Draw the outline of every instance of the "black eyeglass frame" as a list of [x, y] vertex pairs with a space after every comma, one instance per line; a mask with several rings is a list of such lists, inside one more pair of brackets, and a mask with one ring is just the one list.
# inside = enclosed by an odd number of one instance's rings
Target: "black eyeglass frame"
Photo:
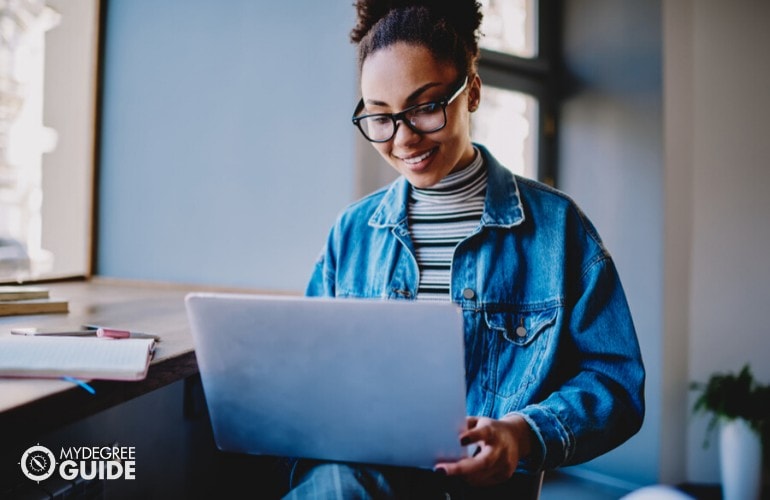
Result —
[[[466, 89], [468, 81], [467, 75], [460, 86], [449, 96], [437, 101], [431, 101], [414, 105], [407, 108], [397, 113], [378, 113], [356, 116], [364, 108], [364, 101], [362, 97], [354, 112], [354, 116], [351, 118], [352, 122], [359, 130], [368, 141], [376, 143], [384, 143], [390, 141], [396, 135], [398, 126], [400, 121], [404, 122], [413, 132], [420, 134], [434, 133], [444, 128], [447, 123], [446, 108]], [[431, 130], [421, 130], [417, 128], [406, 118], [407, 114], [417, 108], [429, 105], [437, 105], [441, 106], [444, 117], [443, 123], [441, 126]], [[362, 120], [371, 117], [388, 117], [393, 123], [393, 134], [386, 139], [380, 140], [373, 140], [367, 134], [361, 124]]]

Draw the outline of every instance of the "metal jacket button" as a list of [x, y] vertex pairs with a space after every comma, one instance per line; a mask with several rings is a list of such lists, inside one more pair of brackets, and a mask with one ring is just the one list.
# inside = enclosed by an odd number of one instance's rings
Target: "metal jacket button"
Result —
[[525, 326], [524, 325], [524, 318], [522, 317], [520, 321], [520, 325], [516, 328], [515, 332], [518, 337], [522, 338], [526, 336], [527, 334], [527, 330]]
[[476, 294], [475, 293], [473, 289], [469, 288], [465, 288], [462, 293], [464, 298], [468, 300], [474, 299]]

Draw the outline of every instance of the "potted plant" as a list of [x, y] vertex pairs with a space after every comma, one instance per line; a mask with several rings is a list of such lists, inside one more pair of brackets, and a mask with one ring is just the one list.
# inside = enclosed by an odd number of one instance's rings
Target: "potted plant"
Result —
[[738, 374], [732, 373], [714, 373], [705, 384], [696, 382], [692, 384], [692, 389], [701, 391], [693, 404], [693, 413], [698, 414], [706, 413], [710, 415], [704, 446], [708, 446], [710, 436], [719, 424], [720, 428], [720, 464], [724, 499], [759, 499], [762, 483], [762, 474], [763, 442], [767, 443], [770, 429], [770, 386], [759, 384], [755, 379], [748, 365], [745, 365]]

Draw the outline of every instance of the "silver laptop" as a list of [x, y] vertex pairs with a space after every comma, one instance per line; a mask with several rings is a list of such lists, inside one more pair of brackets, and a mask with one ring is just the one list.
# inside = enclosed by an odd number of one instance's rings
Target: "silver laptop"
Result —
[[216, 444], [223, 451], [340, 461], [431, 468], [438, 462], [466, 457], [466, 449], [459, 444], [459, 435], [465, 424], [465, 381], [462, 315], [458, 306], [448, 303], [315, 298], [214, 293], [196, 293], [186, 296], [186, 306]]

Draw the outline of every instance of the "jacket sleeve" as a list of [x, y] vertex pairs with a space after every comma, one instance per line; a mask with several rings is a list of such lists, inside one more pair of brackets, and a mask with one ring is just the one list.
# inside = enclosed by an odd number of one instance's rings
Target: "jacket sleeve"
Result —
[[333, 297], [337, 294], [335, 293], [336, 271], [336, 262], [333, 244], [335, 231], [333, 228], [329, 234], [326, 244], [320, 253], [314, 265], [313, 271], [305, 292], [305, 296], [318, 296]]
[[599, 256], [582, 272], [577, 285], [578, 292], [569, 307], [566, 327], [570, 329], [568, 350], [574, 358], [568, 361], [573, 367], [567, 380], [544, 400], [515, 412], [523, 416], [531, 426], [540, 445], [533, 446], [534, 453], [520, 465], [523, 469], [539, 470], [580, 463], [594, 458], [618, 446], [638, 431], [642, 423], [645, 409], [643, 397], [645, 374], [637, 338], [623, 289], [611, 258], [604, 254]]

